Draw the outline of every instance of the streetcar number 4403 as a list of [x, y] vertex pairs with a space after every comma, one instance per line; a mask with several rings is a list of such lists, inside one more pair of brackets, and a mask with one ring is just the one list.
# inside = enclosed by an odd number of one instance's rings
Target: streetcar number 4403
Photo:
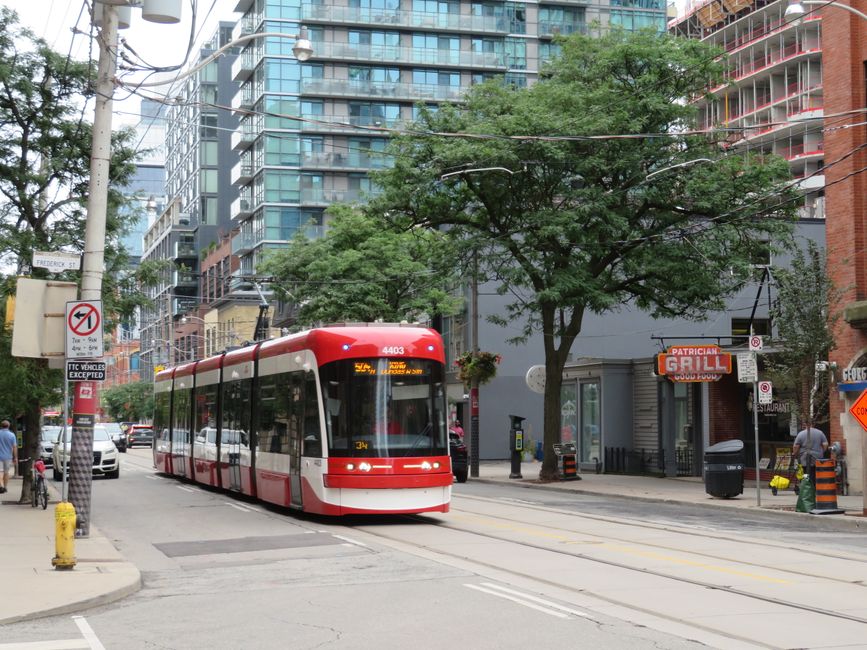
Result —
[[384, 346], [382, 349], [382, 354], [387, 355], [401, 355], [405, 354], [405, 348], [402, 346]]

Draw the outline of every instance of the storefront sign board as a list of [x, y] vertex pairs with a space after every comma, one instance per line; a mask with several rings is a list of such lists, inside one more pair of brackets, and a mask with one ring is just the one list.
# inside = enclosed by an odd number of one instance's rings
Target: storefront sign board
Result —
[[726, 374], [730, 374], [732, 370], [731, 354], [722, 351], [717, 345], [696, 345], [694, 346], [670, 346], [665, 353], [657, 355], [657, 367], [659, 375], [664, 375], [673, 381], [680, 382], [701, 382], [716, 381]]

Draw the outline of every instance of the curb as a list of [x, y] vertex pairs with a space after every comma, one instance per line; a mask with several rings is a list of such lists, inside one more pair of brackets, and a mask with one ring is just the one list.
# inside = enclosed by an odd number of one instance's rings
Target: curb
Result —
[[548, 484], [523, 481], [508, 482], [501, 479], [477, 477], [468, 479], [473, 482], [492, 484], [505, 484], [517, 487], [560, 493], [571, 493], [585, 495], [606, 497], [624, 500], [640, 500], [645, 502], [695, 506], [703, 508], [716, 509], [724, 508], [733, 511], [744, 511], [763, 514], [790, 520], [795, 517], [801, 517], [799, 521], [819, 531], [839, 531], [850, 532], [854, 530], [867, 530], [867, 517], [856, 517], [849, 515], [817, 515], [801, 516], [807, 514], [775, 508], [737, 507], [725, 506], [709, 500], [705, 502], [695, 502], [666, 497], [641, 495], [623, 495], [571, 487], [558, 487], [557, 483]]
[[142, 588], [141, 574], [133, 564], [127, 563], [135, 572], [135, 580], [127, 584], [110, 591], [78, 601], [14, 616], [0, 620], [0, 626], [54, 616], [75, 613], [96, 607], [113, 603], [137, 592]]

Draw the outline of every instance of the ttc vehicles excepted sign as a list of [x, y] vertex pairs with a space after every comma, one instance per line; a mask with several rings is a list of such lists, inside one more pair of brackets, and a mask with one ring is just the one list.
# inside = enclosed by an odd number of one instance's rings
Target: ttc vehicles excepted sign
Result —
[[672, 346], [664, 353], [657, 355], [657, 365], [658, 373], [676, 382], [701, 382], [716, 381], [726, 374], [730, 374], [732, 370], [732, 363], [730, 354], [721, 350], [718, 345], [698, 345], [694, 346]]
[[104, 381], [106, 374], [106, 362], [102, 361], [67, 361], [66, 366], [67, 380], [72, 381]]

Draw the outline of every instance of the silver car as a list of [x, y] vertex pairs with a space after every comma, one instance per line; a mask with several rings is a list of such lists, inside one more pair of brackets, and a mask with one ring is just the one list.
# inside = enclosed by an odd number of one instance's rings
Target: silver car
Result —
[[[97, 423], [94, 427], [93, 438], [93, 463], [92, 470], [94, 476], [104, 475], [108, 478], [119, 478], [119, 453], [106, 427]], [[71, 446], [70, 441], [61, 442], [62, 434], [55, 442], [53, 453], [53, 480], [61, 480], [62, 474], [66, 469]]]

